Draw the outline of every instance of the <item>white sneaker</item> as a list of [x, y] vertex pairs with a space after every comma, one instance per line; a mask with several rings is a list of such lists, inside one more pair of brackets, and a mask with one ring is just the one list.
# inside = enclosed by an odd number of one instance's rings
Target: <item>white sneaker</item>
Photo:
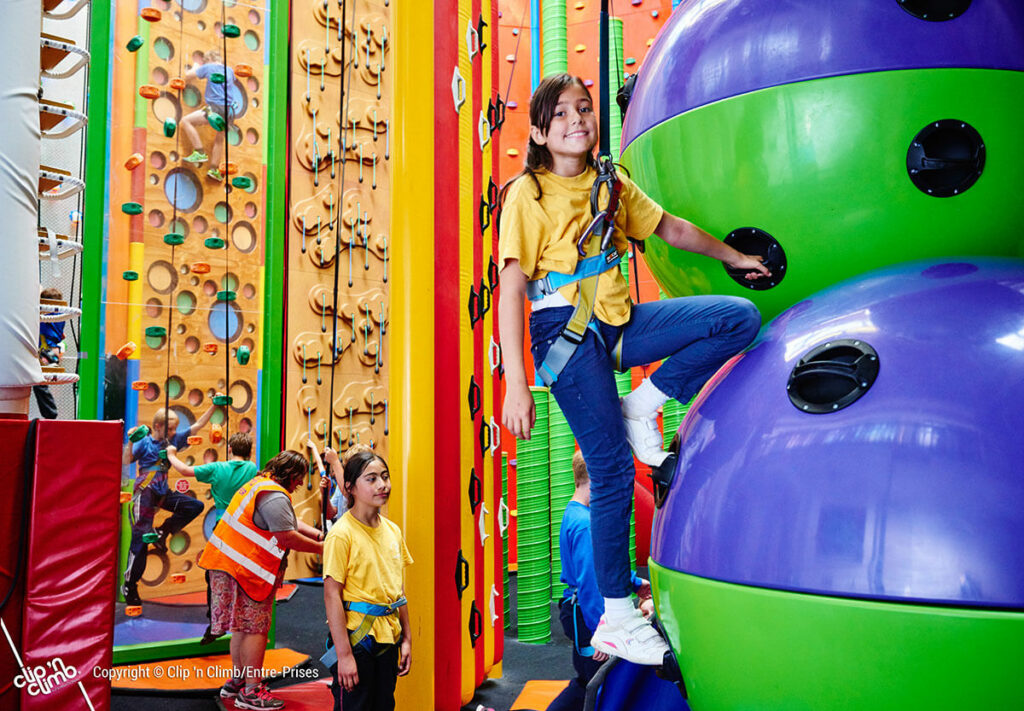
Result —
[[648, 417], [634, 418], [623, 415], [623, 419], [627, 440], [636, 457], [645, 464], [656, 467], [662, 464], [669, 454], [662, 449], [663, 436], [658, 428], [656, 412]]
[[635, 664], [655, 666], [662, 665], [665, 653], [670, 650], [667, 644], [649, 621], [637, 610], [624, 621], [616, 624], [608, 623], [603, 614], [590, 641], [595, 650], [624, 659]]

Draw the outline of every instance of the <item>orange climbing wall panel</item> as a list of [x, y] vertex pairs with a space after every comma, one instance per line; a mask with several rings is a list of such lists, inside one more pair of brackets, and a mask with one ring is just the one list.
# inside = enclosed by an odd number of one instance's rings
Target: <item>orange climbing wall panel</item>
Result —
[[[201, 417], [217, 391], [231, 395], [232, 405], [217, 410], [210, 424], [197, 434], [203, 441], [182, 451], [180, 457], [191, 465], [227, 458], [227, 436], [242, 430], [257, 436], [262, 315], [265, 163], [264, 150], [265, 13], [262, 8], [214, 0], [178, 3], [159, 0], [148, 4], [162, 11], [161, 20], [149, 24], [137, 17], [139, 3], [122, 0], [116, 8], [110, 195], [110, 238], [111, 270], [108, 274], [107, 351], [131, 339], [139, 346], [128, 362], [125, 413], [127, 425], [152, 423], [154, 413], [166, 403], [178, 414], [183, 427]], [[248, 177], [249, 186], [231, 186], [207, 176], [207, 170], [220, 166], [183, 161], [193, 149], [181, 125], [184, 117], [203, 108], [206, 81], [186, 76], [211, 48], [220, 51], [227, 67], [251, 66], [251, 75], [236, 78], [243, 102], [227, 132], [226, 159], [236, 171], [228, 177]], [[172, 473], [169, 486], [204, 501], [206, 511], [172, 539], [165, 555], [151, 550], [139, 592], [146, 599], [205, 589], [203, 573], [195, 563], [206, 541], [204, 525], [213, 508], [208, 486]], [[203, 150], [212, 158], [215, 130], [204, 119], [198, 129]], [[125, 167], [125, 150], [142, 154], [143, 162], [131, 171]], [[128, 217], [120, 208], [125, 201], [142, 204], [142, 214]], [[137, 271], [139, 280], [126, 283], [114, 264]], [[240, 37], [224, 39], [220, 30], [223, 24], [238, 26]], [[184, 243], [172, 247], [164, 241], [169, 232], [184, 235]], [[137, 34], [145, 43], [133, 54], [124, 46]], [[139, 86], [156, 86], [156, 98], [140, 97]], [[213, 250], [204, 243], [209, 237], [224, 239], [225, 247]], [[227, 435], [217, 444], [212, 441], [213, 423]], [[241, 346], [249, 350], [249, 361], [237, 357]], [[154, 520], [157, 527], [167, 514], [161, 511]], [[185, 88], [174, 88], [178, 78], [185, 79]], [[168, 119], [177, 127], [168, 137]]]
[[[291, 37], [289, 115], [289, 188], [287, 233], [286, 354], [283, 446], [309, 454], [305, 442], [311, 438], [321, 451], [328, 443], [341, 453], [357, 442], [369, 444], [386, 459], [390, 412], [387, 359], [389, 355], [387, 332], [390, 311], [389, 264], [391, 114], [392, 72], [388, 72], [392, 30], [390, 9], [384, 0], [356, 0], [345, 4], [347, 13], [341, 26], [338, 3], [303, 0], [291, 4]], [[300, 519], [312, 524], [320, 519], [319, 475], [314, 474], [292, 497]], [[320, 561], [313, 555], [292, 555], [288, 576], [320, 575]], [[331, 348], [336, 322], [337, 344]]]

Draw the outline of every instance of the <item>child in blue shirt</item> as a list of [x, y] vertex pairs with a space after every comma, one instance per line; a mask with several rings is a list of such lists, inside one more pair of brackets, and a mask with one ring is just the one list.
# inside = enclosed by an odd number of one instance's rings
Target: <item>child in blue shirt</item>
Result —
[[[65, 351], [64, 336], [65, 321], [60, 321], [54, 322], [40, 322], [38, 354], [40, 363], [45, 366], [59, 364]], [[35, 385], [33, 390], [40, 416], [45, 419], [55, 419], [59, 416], [55, 399], [47, 385]], [[51, 287], [43, 290], [40, 295], [41, 300], [64, 302], [62, 294], [58, 289]]]
[[[233, 119], [240, 114], [243, 108], [243, 96], [236, 83], [236, 77], [232, 69], [225, 64], [218, 50], [212, 49], [205, 53], [203, 62], [193, 67], [186, 75], [186, 81], [207, 80], [204, 92], [205, 107], [191, 113], [182, 120], [182, 129], [195, 150], [183, 160], [199, 165], [206, 163], [208, 159], [211, 167], [206, 174], [211, 178], [220, 182], [224, 177], [219, 168], [224, 154], [224, 136], [233, 124]], [[202, 144], [197, 127], [207, 120], [210, 113], [216, 114], [224, 121], [224, 129], [217, 131], [213, 147], [209, 158], [202, 150]], [[224, 82], [217, 82], [210, 79], [215, 73], [224, 76]]]

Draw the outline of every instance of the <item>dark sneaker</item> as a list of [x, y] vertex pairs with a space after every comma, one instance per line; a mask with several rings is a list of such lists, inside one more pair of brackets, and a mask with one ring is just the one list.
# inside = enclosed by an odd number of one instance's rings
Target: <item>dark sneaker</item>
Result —
[[211, 630], [211, 627], [208, 625], [199, 643], [201, 647], [202, 646], [210, 644], [219, 639], [224, 635], [214, 635]]
[[126, 585], [122, 587], [122, 593], [127, 606], [141, 606], [142, 602], [136, 586], [130, 586]]
[[234, 699], [235, 707], [243, 709], [251, 709], [257, 711], [265, 709], [279, 709], [284, 707], [284, 702], [272, 696], [267, 688], [264, 684], [257, 684], [256, 686], [243, 688]]
[[222, 698], [236, 698], [245, 686], [245, 681], [241, 677], [240, 679], [232, 678], [222, 686], [219, 692], [219, 696]]

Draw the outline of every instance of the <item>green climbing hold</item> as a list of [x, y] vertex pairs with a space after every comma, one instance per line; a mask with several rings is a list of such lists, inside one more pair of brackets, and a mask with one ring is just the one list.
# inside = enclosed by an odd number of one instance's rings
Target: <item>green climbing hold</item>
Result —
[[237, 361], [240, 365], [244, 365], [248, 364], [251, 356], [251, 352], [249, 347], [243, 345], [238, 348], [236, 352], [236, 357]]
[[167, 460], [167, 450], [165, 449], [161, 449], [158, 453], [158, 457], [162, 460]]
[[[142, 541], [147, 544], [151, 544], [157, 542], [159, 539], [159, 535], [155, 532], [149, 532], [142, 535]], [[159, 450], [163, 456], [161, 458], [166, 460], [166, 450]]]
[[149, 434], [150, 431], [148, 426], [144, 424], [137, 426], [129, 436], [129, 440], [134, 443], [140, 441]]
[[145, 336], [152, 338], [161, 338], [166, 336], [167, 332], [166, 328], [162, 326], [150, 326], [145, 329]]
[[122, 273], [122, 278], [126, 281], [135, 281], [139, 279], [139, 275], [137, 271], [131, 270], [127, 270]]
[[180, 233], [171, 232], [164, 235], [163, 239], [164, 243], [170, 245], [174, 246], [183, 244], [185, 239], [185, 235]]
[[217, 292], [217, 301], [232, 301], [236, 300], [237, 296], [236, 292], [231, 290], [222, 290]]
[[219, 237], [209, 237], [204, 240], [204, 246], [210, 249], [223, 249], [225, 245], [224, 239]]
[[175, 119], [171, 118], [167, 118], [164, 122], [163, 127], [163, 131], [165, 136], [169, 138], [174, 136], [176, 129], [177, 125]]
[[231, 38], [235, 38], [239, 37], [241, 33], [240, 29], [237, 25], [231, 24], [225, 24], [221, 31], [224, 37]]
[[129, 52], [135, 52], [141, 48], [144, 43], [144, 39], [140, 36], [136, 35], [131, 38], [127, 43], [126, 47]]
[[252, 187], [252, 179], [246, 176], [238, 176], [232, 179], [231, 184], [235, 187], [248, 190]]
[[215, 84], [226, 84], [226, 74], [218, 72], [214, 72], [209, 75], [209, 81]]
[[206, 115], [207, 120], [211, 127], [218, 131], [224, 131], [226, 127], [226, 123], [223, 117], [213, 111], [209, 111]]
[[215, 395], [212, 399], [213, 404], [216, 406], [227, 406], [232, 404], [233, 400], [231, 396], [227, 395]]
[[627, 57], [625, 61], [625, 65], [630, 66], [636, 64], [637, 60], [633, 57]]
[[134, 202], [127, 202], [122, 204], [121, 208], [123, 213], [130, 215], [140, 215], [143, 211], [143, 207], [140, 203]]

